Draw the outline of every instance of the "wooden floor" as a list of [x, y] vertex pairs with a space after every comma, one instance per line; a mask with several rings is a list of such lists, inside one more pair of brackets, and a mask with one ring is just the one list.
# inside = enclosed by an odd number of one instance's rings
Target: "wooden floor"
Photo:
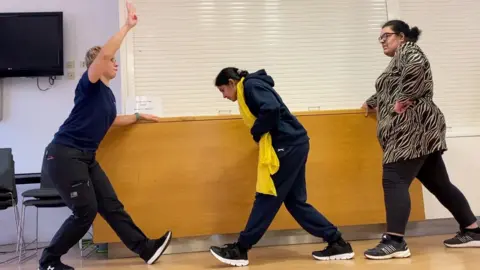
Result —
[[[164, 255], [155, 265], [149, 266], [138, 258], [126, 259], [108, 260], [99, 255], [94, 255], [88, 259], [80, 260], [74, 250], [64, 258], [64, 262], [73, 266], [77, 269], [106, 270], [151, 269], [185, 270], [202, 269], [244, 269], [267, 270], [287, 270], [300, 269], [304, 270], [317, 269], [373, 269], [403, 270], [407, 267], [412, 270], [418, 269], [423, 270], [439, 270], [443, 269], [458, 270], [480, 269], [480, 248], [474, 249], [446, 249], [441, 242], [448, 236], [436, 236], [430, 237], [409, 238], [408, 242], [413, 256], [407, 259], [399, 259], [384, 261], [373, 261], [364, 259], [363, 252], [366, 248], [372, 248], [378, 241], [365, 241], [351, 242], [356, 253], [356, 257], [350, 261], [343, 261], [321, 262], [313, 260], [310, 254], [313, 249], [321, 249], [323, 245], [297, 245], [277, 247], [255, 248], [249, 254], [250, 266], [242, 268], [233, 268], [222, 264], [215, 259], [207, 252], [186, 254]], [[37, 269], [36, 259], [32, 259], [20, 266], [14, 264], [0, 265], [0, 269]]]

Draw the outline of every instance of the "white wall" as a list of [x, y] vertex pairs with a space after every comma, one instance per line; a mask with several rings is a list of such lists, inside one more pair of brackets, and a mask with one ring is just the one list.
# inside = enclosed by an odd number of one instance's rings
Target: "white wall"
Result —
[[[74, 60], [76, 64], [76, 80], [69, 80], [65, 77], [55, 82], [55, 86], [51, 90], [43, 92], [37, 89], [36, 79], [28, 78], [10, 78], [4, 80], [4, 104], [3, 119], [0, 123], [0, 147], [12, 147], [16, 166], [16, 173], [36, 173], [40, 172], [43, 151], [58, 128], [68, 115], [73, 105], [74, 90], [79, 77], [84, 72], [79, 66], [87, 49], [95, 45], [102, 45], [119, 29], [119, 14], [118, 1], [114, 0], [13, 0], [1, 0], [0, 5], [1, 12], [50, 11], [64, 11], [64, 41], [65, 61]], [[62, 222], [70, 214], [67, 208], [48, 210], [40, 210], [40, 241], [49, 241]], [[3, 231], [0, 235], [0, 244], [16, 242], [12, 210], [0, 211], [0, 227]], [[34, 210], [30, 209], [27, 219], [26, 235], [28, 240], [35, 236], [34, 223], [35, 219]], [[120, 99], [120, 77], [111, 84], [117, 99], [117, 104], [121, 104]], [[24, 185], [18, 187], [20, 193], [27, 189], [36, 187], [36, 185]], [[49, 81], [42, 77], [40, 86], [45, 89]]]
[[[480, 216], [480, 196], [478, 196], [478, 192], [480, 189], [480, 171], [479, 167], [480, 153], [480, 137], [462, 137], [458, 138], [448, 138], [447, 141], [448, 151], [445, 152], [444, 159], [451, 181], [463, 192], [469, 202], [472, 209], [475, 215]], [[453, 216], [439, 203], [435, 197], [424, 188], [424, 196], [426, 219], [449, 218]]]

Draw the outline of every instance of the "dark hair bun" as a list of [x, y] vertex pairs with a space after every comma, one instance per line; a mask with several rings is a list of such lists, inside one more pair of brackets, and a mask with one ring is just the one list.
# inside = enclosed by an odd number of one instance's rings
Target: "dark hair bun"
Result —
[[237, 72], [240, 76], [241, 77], [246, 77], [248, 74], [249, 76], [249, 72], [245, 70], [240, 70], [240, 68]]
[[408, 37], [410, 41], [415, 42], [417, 42], [420, 36], [422, 31], [417, 27], [415, 26], [410, 29]]
[[242, 77], [246, 77], [249, 73], [245, 70], [241, 70], [237, 68], [233, 67], [229, 67], [222, 69], [217, 76], [215, 80], [215, 86], [220, 86], [229, 84], [229, 80], [241, 80]]

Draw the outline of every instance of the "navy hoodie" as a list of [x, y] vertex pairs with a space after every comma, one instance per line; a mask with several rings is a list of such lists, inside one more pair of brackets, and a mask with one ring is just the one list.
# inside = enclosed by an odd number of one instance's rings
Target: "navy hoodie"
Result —
[[258, 142], [263, 134], [269, 132], [272, 137], [273, 146], [276, 148], [280, 147], [305, 143], [309, 140], [306, 130], [293, 114], [289, 110], [283, 102], [281, 98], [274, 89], [274, 81], [272, 77], [267, 74], [263, 69], [245, 76], [244, 85], [244, 92], [246, 104], [253, 115], [257, 118], [251, 130], [254, 141]]

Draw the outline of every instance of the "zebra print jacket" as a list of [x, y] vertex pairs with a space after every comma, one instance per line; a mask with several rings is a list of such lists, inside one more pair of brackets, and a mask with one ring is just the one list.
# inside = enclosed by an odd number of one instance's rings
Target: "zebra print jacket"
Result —
[[[438, 151], [446, 151], [446, 127], [444, 115], [433, 101], [433, 80], [429, 61], [418, 45], [412, 42], [407, 42], [399, 47], [385, 70], [378, 78], [375, 83], [376, 93], [366, 101], [367, 105], [372, 108], [377, 108], [377, 137], [383, 151], [383, 163], [385, 164], [417, 158]], [[409, 100], [413, 102], [404, 113], [399, 114], [394, 111], [396, 101], [404, 102]]]

